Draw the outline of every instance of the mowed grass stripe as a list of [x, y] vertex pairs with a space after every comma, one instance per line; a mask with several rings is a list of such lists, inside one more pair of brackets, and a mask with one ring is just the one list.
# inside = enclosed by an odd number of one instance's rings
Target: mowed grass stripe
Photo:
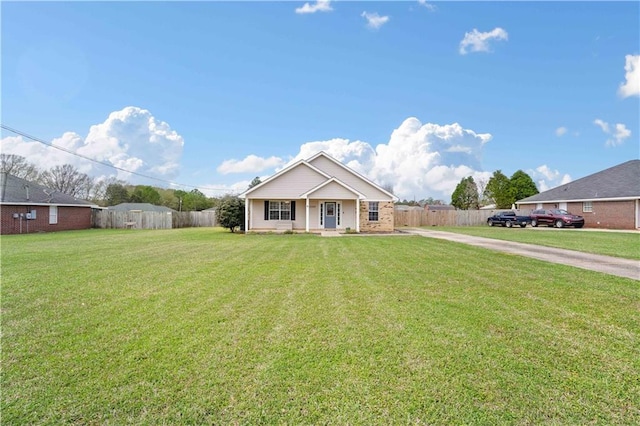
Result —
[[581, 423], [632, 424], [640, 420], [639, 357], [640, 291], [638, 282], [444, 241], [416, 237], [324, 238], [308, 235], [236, 235], [208, 228], [161, 231], [92, 231], [2, 238], [2, 302], [3, 336], [2, 419], [8, 424], [79, 424], [238, 423], [249, 424], [546, 423]]

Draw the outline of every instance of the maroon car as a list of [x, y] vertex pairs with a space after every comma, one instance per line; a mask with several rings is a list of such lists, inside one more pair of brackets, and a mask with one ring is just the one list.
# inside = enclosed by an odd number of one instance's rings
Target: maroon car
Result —
[[582, 216], [574, 215], [563, 209], [540, 209], [532, 211], [531, 215], [531, 226], [534, 227], [545, 224], [549, 226], [553, 226], [560, 228], [570, 226], [577, 228], [582, 228], [584, 225], [584, 219]]

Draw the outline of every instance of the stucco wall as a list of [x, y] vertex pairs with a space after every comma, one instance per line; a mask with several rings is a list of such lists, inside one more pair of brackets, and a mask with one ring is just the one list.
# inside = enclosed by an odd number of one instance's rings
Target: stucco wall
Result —
[[392, 232], [394, 229], [394, 202], [386, 202], [380, 201], [378, 208], [379, 208], [378, 221], [368, 221], [369, 213], [368, 209], [369, 207], [369, 201], [360, 201], [360, 232]]
[[[58, 207], [58, 224], [49, 224], [49, 206], [26, 206], [2, 205], [0, 208], [0, 233], [4, 235], [11, 234], [42, 232], [50, 232], [68, 230], [74, 230], [87, 229], [91, 228], [91, 208], [85, 207]], [[23, 217], [22, 220], [13, 218], [14, 213], [25, 214], [30, 212], [36, 210], [36, 220], [28, 220]], [[19, 224], [22, 222], [22, 230]]]

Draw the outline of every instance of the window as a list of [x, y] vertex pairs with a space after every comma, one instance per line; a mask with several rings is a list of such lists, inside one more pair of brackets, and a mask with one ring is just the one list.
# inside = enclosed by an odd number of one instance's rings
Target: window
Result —
[[265, 201], [265, 220], [295, 220], [295, 201]]
[[369, 206], [368, 219], [370, 221], [378, 221], [379, 217], [379, 203], [377, 202], [369, 202]]
[[58, 211], [57, 206], [50, 206], [49, 209], [49, 224], [57, 224], [58, 222]]
[[582, 211], [585, 212], [593, 212], [593, 206], [591, 201], [585, 201], [587, 202], [583, 202], [583, 207]]

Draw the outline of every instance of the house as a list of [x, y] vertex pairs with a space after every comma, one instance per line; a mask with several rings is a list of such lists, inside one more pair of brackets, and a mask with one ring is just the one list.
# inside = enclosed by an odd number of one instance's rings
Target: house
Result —
[[121, 203], [107, 208], [110, 211], [122, 211], [127, 212], [132, 211], [151, 212], [172, 213], [177, 211], [165, 206], [160, 206], [148, 203]]
[[452, 205], [426, 205], [423, 207], [425, 211], [429, 212], [444, 211], [454, 211], [457, 209]]
[[389, 232], [394, 230], [394, 203], [398, 200], [395, 196], [324, 152], [320, 152], [308, 159], [296, 162], [239, 195], [245, 199], [245, 231], [296, 230], [310, 232], [326, 230], [345, 230], [349, 228], [357, 232]]
[[523, 199], [516, 202], [519, 209], [528, 209], [557, 208], [564, 209], [572, 213], [584, 216], [585, 220], [585, 227], [594, 228], [627, 229], [640, 229], [640, 160], [631, 160], [626, 162], [590, 175], [574, 181]]
[[99, 207], [87, 201], [77, 199], [72, 196], [56, 191], [6, 173], [0, 173], [0, 235], [13, 234], [88, 229], [92, 227], [92, 209]]

